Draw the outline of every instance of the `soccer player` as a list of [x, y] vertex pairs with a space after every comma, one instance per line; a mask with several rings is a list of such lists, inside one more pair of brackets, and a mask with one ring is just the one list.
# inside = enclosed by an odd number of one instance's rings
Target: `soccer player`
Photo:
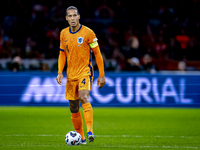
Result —
[[79, 23], [80, 15], [77, 8], [73, 6], [71, 6], [66, 9], [66, 19], [69, 23], [69, 27], [63, 29], [60, 34], [60, 51], [58, 61], [58, 74], [56, 79], [60, 86], [64, 75], [62, 74], [66, 61], [67, 63], [67, 76], [66, 95], [66, 99], [69, 100], [69, 105], [71, 113], [71, 119], [74, 127], [77, 132], [79, 132], [82, 137], [82, 144], [86, 144], [86, 140], [84, 136], [83, 127], [82, 115], [79, 109], [81, 103], [83, 109], [83, 113], [87, 128], [87, 137], [89, 142], [93, 142], [95, 137], [93, 131], [93, 110], [91, 105], [89, 101], [89, 95], [91, 88], [93, 80], [93, 73], [94, 75], [92, 64], [92, 51], [95, 57], [99, 72], [99, 76], [97, 81], [97, 85], [101, 88], [106, 84], [104, 73], [104, 66], [102, 57], [97, 40], [95, 33], [87, 27]]

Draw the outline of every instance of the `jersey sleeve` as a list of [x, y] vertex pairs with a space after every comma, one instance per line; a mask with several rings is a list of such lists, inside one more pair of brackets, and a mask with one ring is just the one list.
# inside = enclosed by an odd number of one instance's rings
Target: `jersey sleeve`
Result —
[[60, 51], [65, 52], [65, 49], [63, 37], [63, 29], [60, 33]]
[[58, 73], [62, 73], [66, 62], [66, 56], [65, 52], [60, 51], [60, 52], [58, 60]]
[[99, 77], [104, 77], [105, 73], [104, 75], [104, 64], [102, 56], [100, 50], [99, 46], [98, 45], [96, 46], [93, 48], [92, 48], [94, 55], [96, 59], [96, 62], [98, 67], [99, 73]]
[[97, 41], [98, 40], [95, 34], [91, 29], [88, 34], [88, 43], [91, 44]]

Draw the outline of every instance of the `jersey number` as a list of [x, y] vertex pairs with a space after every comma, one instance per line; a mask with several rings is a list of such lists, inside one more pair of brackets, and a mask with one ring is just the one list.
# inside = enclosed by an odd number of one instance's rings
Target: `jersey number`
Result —
[[85, 84], [85, 79], [83, 79], [81, 83]]

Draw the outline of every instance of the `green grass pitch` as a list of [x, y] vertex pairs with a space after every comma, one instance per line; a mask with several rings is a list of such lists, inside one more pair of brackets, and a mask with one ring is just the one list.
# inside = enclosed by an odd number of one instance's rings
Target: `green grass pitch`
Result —
[[[94, 114], [94, 132], [96, 136], [95, 141], [92, 143], [87, 142], [87, 145], [71, 146], [70, 148], [64, 141], [66, 133], [72, 130], [74, 130], [71, 121], [69, 107], [6, 107], [0, 106], [0, 149], [5, 150], [9, 149], [13, 150], [17, 149], [32, 150], [38, 149], [39, 150], [46, 149], [50, 150], [75, 149], [87, 150], [116, 149], [122, 150], [123, 149], [157, 149], [177, 149], [175, 150], [184, 149], [200, 149], [200, 109], [174, 108], [103, 108], [95, 107], [93, 108]], [[84, 130], [86, 135], [86, 126], [84, 121]]]

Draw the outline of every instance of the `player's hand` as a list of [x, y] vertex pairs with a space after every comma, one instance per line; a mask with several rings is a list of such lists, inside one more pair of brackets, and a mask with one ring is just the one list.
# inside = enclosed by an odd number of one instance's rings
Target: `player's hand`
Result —
[[56, 80], [58, 83], [58, 84], [62, 85], [61, 84], [63, 78], [63, 74], [62, 73], [58, 73]]
[[100, 86], [98, 87], [99, 89], [103, 87], [106, 83], [105, 77], [98, 77], [97, 84], [97, 86]]

